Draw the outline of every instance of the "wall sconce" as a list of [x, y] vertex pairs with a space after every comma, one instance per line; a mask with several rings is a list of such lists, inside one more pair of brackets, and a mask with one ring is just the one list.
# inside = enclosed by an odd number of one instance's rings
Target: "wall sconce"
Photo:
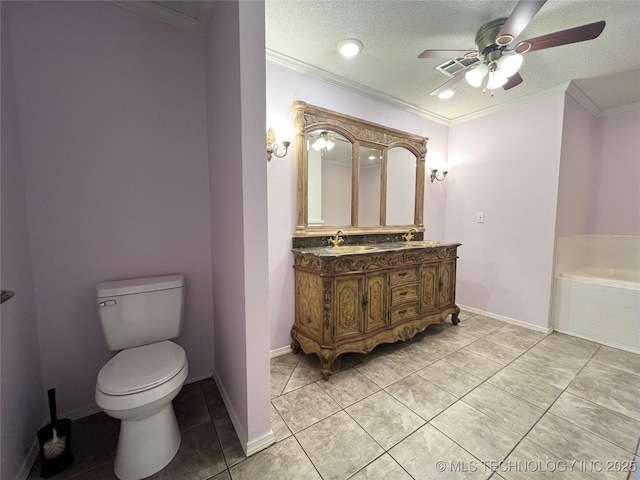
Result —
[[[432, 184], [435, 180], [439, 181], [443, 181], [445, 178], [448, 172], [448, 170], [444, 170], [444, 169], [440, 171], [441, 175], [442, 176], [438, 177], [439, 172], [437, 168], [430, 168], [430, 179]], [[448, 167], [443, 167], [446, 168]]]
[[279, 145], [275, 143], [275, 134], [272, 128], [269, 128], [267, 132], [267, 160], [270, 161], [273, 155], [277, 158], [282, 158], [286, 155], [291, 142], [287, 140], [283, 140], [282, 144], [284, 147], [284, 151], [279, 156], [278, 151]]

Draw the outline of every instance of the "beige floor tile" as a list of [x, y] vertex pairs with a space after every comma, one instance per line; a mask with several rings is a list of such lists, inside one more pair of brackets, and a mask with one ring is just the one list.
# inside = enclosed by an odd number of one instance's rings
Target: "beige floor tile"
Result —
[[484, 339], [480, 339], [475, 342], [467, 346], [463, 349], [486, 358], [503, 366], [508, 364], [523, 353], [523, 349], [516, 349], [506, 346], [497, 344]]
[[423, 419], [415, 413], [386, 392], [380, 391], [347, 408], [346, 412], [380, 445], [387, 450], [402, 440], [425, 423]]
[[442, 360], [441, 360], [415, 373], [457, 397], [461, 397], [474, 388], [484, 380], [474, 376]]
[[551, 405], [562, 392], [562, 389], [553, 386], [539, 379], [521, 372], [509, 366], [503, 369], [487, 380], [487, 382], [497, 386], [541, 408], [546, 409]]
[[365, 376], [380, 387], [383, 388], [411, 374], [411, 370], [397, 363], [393, 360], [385, 356], [381, 356], [368, 361], [361, 365], [355, 367], [357, 371]]
[[380, 390], [379, 386], [372, 382], [354, 368], [330, 376], [327, 381], [321, 380], [316, 383], [321, 388], [343, 408], [347, 407]]
[[544, 410], [535, 406], [520, 398], [489, 383], [484, 383], [463, 397], [462, 401], [470, 405], [479, 411], [498, 421], [509, 428], [522, 435], [526, 434], [529, 430], [544, 414]]
[[308, 480], [321, 480], [320, 476], [307, 456], [293, 436], [254, 455], [230, 469], [230, 473], [233, 480], [281, 480], [285, 479]]
[[315, 382], [323, 378], [319, 369], [310, 369], [302, 366], [298, 366], [293, 371], [282, 393], [285, 394], [292, 391]]
[[202, 381], [202, 389], [204, 394], [211, 418], [215, 419], [223, 417], [228, 414], [225, 405], [214, 380], [212, 378]]
[[419, 415], [424, 419], [428, 421], [457, 400], [457, 397], [451, 394], [417, 374], [413, 374], [392, 385], [385, 390], [403, 404]]
[[484, 480], [489, 476], [481, 468], [473, 472], [465, 472], [461, 471], [465, 466], [478, 465], [479, 461], [449, 438], [428, 423], [390, 450], [389, 454], [416, 480]]
[[502, 465], [498, 466], [497, 472], [506, 480], [584, 480], [592, 478], [573, 466], [564, 459], [557, 456], [525, 438], [518, 445]]
[[375, 460], [348, 480], [412, 480], [411, 476], [396, 462], [387, 454], [385, 454]]
[[478, 315], [461, 321], [458, 326], [461, 329], [480, 336], [485, 336], [506, 325], [504, 322], [484, 316]]
[[200, 382], [186, 386], [192, 388], [184, 388], [173, 401], [176, 417], [182, 433], [192, 428], [211, 422], [211, 418], [207, 404]]
[[543, 339], [539, 342], [538, 346], [546, 346], [575, 356], [581, 358], [589, 358], [597, 351], [600, 346], [600, 344], [569, 335], [554, 332]]
[[[598, 461], [604, 466], [611, 462], [620, 462], [630, 460], [628, 452], [603, 439], [548, 412], [535, 426], [527, 436], [528, 439], [550, 452], [563, 459], [587, 463]], [[626, 479], [628, 472], [614, 471], [603, 467], [601, 472], [593, 471], [588, 474], [597, 479]]]
[[599, 405], [640, 421], [640, 376], [629, 373], [599, 362], [592, 361], [585, 367], [571, 384], [567, 391]]
[[414, 344], [417, 349], [432, 358], [440, 359], [460, 349], [478, 339], [476, 337], [472, 337], [472, 339], [463, 343], [446, 338], [434, 335], [430, 335], [423, 338]]
[[544, 339], [548, 334], [537, 331], [530, 328], [523, 327], [518, 325], [507, 323], [500, 330], [501, 332], [508, 333], [515, 335], [521, 338], [525, 338], [534, 339], [537, 341]]
[[479, 378], [485, 379], [491, 376], [501, 369], [502, 365], [499, 364], [481, 356], [465, 350], [459, 350], [449, 355], [442, 360], [468, 373]]
[[414, 372], [423, 368], [428, 365], [437, 361], [438, 359], [424, 352], [424, 350], [417, 345], [413, 344], [407, 344], [402, 348], [386, 354], [386, 357], [391, 359], [406, 368]]
[[270, 390], [272, 397], [281, 395], [295, 367], [290, 365], [273, 364], [273, 362], [270, 366]]
[[592, 361], [596, 362], [596, 361], [640, 376], [640, 355], [638, 354], [629, 352], [606, 346], [601, 346], [601, 347], [592, 358]]
[[640, 422], [566, 392], [564, 392], [548, 411], [553, 414], [605, 439], [614, 444], [635, 454], [640, 436]]
[[296, 353], [292, 352], [288, 352], [288, 353], [271, 358], [270, 361], [271, 365], [277, 364], [282, 365], [293, 366], [293, 367], [297, 366], [300, 360], [304, 355], [304, 354], [300, 352]]
[[279, 442], [292, 435], [290, 430], [282, 418], [273, 405], [270, 405], [270, 416], [271, 428], [276, 442]]
[[[213, 423], [209, 423], [193, 428], [182, 434], [182, 441], [178, 455], [184, 458], [185, 464], [189, 465], [195, 474], [196, 478], [200, 480], [206, 480], [219, 473], [227, 468], [220, 443], [219, 443]], [[175, 475], [173, 478], [184, 478]]]
[[585, 365], [588, 360], [567, 355], [557, 351], [534, 346], [510, 364], [509, 367], [518, 370], [523, 373], [533, 376], [554, 386], [562, 389], [566, 388]]
[[[384, 452], [380, 446], [344, 411], [340, 412], [325, 419], [298, 433], [296, 437], [324, 480], [334, 480], [347, 478], [360, 470]], [[298, 477], [280, 477], [284, 478], [300, 478]]]
[[[520, 333], [516, 333], [513, 329], [508, 329], [509, 325], [495, 331], [483, 338], [491, 342], [521, 350], [526, 350], [530, 348], [540, 341], [545, 336], [539, 337], [532, 335], [524, 335]], [[526, 331], [527, 329], [516, 327], [512, 327]]]
[[340, 410], [339, 405], [321, 389], [316, 383], [301, 388], [281, 396], [272, 400], [273, 404], [287, 425], [294, 434], [311, 425], [335, 413]]
[[435, 427], [477, 458], [483, 461], [499, 461], [505, 458], [522, 437], [522, 436], [481, 412], [463, 402], [458, 401], [429, 422]]

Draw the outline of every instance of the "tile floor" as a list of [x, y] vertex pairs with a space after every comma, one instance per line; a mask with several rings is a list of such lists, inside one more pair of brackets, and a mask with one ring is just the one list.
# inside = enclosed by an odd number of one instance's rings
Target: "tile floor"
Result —
[[[640, 479], [637, 472], [628, 472], [632, 462], [638, 462], [640, 430], [640, 356], [561, 334], [546, 335], [464, 311], [459, 325], [434, 325], [408, 342], [379, 346], [370, 355], [346, 354], [335, 363], [336, 373], [327, 381], [322, 381], [316, 356], [290, 353], [271, 360], [271, 422], [278, 443], [246, 460], [214, 382], [207, 380], [186, 386], [174, 402], [184, 441], [176, 458], [152, 479], [202, 480], [409, 479], [469, 479], [516, 480], [533, 478], [548, 479]], [[102, 413], [73, 422], [75, 464], [56, 478], [79, 480], [112, 480], [118, 424]], [[40, 464], [36, 463], [29, 478], [37, 478]]]

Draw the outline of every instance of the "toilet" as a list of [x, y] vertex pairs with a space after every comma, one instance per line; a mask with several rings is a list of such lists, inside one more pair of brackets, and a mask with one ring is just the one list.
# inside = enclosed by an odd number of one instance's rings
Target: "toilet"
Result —
[[95, 391], [96, 404], [108, 415], [121, 421], [114, 470], [120, 480], [136, 480], [148, 477], [164, 468], [173, 458], [179, 449], [181, 437], [172, 402], [183, 386], [188, 373], [187, 359], [183, 348], [169, 340], [180, 335], [183, 326], [185, 279], [181, 274], [156, 277], [104, 282], [97, 285], [97, 303], [101, 324], [109, 349], [118, 353], [102, 367], [98, 375]]

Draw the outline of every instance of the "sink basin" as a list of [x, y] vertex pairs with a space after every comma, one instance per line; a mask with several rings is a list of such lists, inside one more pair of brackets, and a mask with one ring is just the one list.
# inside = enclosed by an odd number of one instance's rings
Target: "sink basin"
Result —
[[344, 246], [335, 246], [331, 247], [331, 250], [336, 251], [363, 251], [370, 250], [374, 249], [374, 247], [368, 246], [360, 246], [352, 245], [354, 246], [346, 245]]
[[442, 242], [434, 241], [423, 240], [421, 241], [411, 241], [406, 243], [406, 246], [417, 245], [438, 245]]

